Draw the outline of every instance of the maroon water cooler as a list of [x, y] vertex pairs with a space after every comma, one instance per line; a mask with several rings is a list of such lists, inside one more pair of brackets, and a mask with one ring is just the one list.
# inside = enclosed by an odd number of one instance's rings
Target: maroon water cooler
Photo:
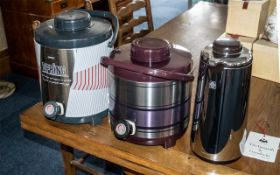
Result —
[[154, 38], [141, 38], [133, 41], [132, 44], [128, 44], [120, 47], [119, 50], [114, 50], [110, 57], [103, 58], [102, 63], [109, 67], [109, 84], [110, 104], [109, 108], [110, 120], [113, 132], [117, 138], [141, 145], [161, 145], [167, 148], [173, 146], [178, 138], [184, 133], [188, 125], [190, 110], [191, 88], [191, 83], [194, 78], [192, 74], [192, 61], [190, 52], [186, 48], [169, 42], [165, 40]]

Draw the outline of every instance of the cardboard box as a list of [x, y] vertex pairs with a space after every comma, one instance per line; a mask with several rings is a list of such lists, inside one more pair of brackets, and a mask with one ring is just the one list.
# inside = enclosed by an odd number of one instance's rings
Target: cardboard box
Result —
[[223, 34], [218, 38], [223, 37], [227, 37], [236, 38], [240, 41], [243, 46], [250, 50], [254, 49], [253, 48], [253, 43], [257, 41], [257, 38], [245, 37], [236, 35], [232, 35], [225, 33]]
[[227, 17], [226, 32], [231, 34], [244, 36], [254, 38], [258, 38], [259, 35], [264, 32], [264, 27], [266, 22], [269, 4], [269, 0], [248, 1], [236, 0], [229, 0], [228, 5], [228, 12]]
[[278, 45], [275, 44], [266, 40], [260, 39], [253, 44], [253, 57], [252, 76], [253, 76], [272, 81], [280, 83], [280, 72], [279, 68], [280, 66], [278, 49]]

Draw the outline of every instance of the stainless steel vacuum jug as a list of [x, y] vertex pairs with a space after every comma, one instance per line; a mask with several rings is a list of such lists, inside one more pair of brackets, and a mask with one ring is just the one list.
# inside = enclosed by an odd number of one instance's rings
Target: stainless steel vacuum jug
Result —
[[246, 114], [247, 102], [249, 91], [252, 62], [252, 56], [250, 51], [242, 46], [238, 40], [230, 38], [219, 38], [201, 52], [201, 56], [195, 101], [191, 139], [191, 146], [194, 153], [201, 158], [204, 159], [215, 162], [225, 162], [237, 159], [241, 156], [239, 145], [243, 135], [246, 125]]

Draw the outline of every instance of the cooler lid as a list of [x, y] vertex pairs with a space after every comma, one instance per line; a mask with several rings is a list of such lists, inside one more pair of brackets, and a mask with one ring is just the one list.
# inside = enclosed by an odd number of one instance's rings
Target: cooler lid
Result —
[[111, 37], [112, 33], [112, 29], [111, 24], [107, 19], [101, 18], [96, 17], [92, 14], [85, 10], [70, 10], [72, 11], [67, 11], [59, 14], [53, 19], [43, 22], [35, 31], [35, 41], [42, 45], [53, 48], [67, 48], [65, 49], [79, 48], [98, 44], [105, 41]]
[[233, 38], [223, 37], [224, 38], [219, 38], [215, 40], [212, 44], [206, 47], [202, 52], [202, 59], [207, 62], [208, 62], [209, 65], [215, 66], [218, 64], [222, 64], [227, 67], [241, 67], [248, 64], [252, 62], [252, 57], [251, 53], [247, 48], [243, 47], [238, 39]]
[[187, 74], [192, 72], [192, 56], [190, 52], [185, 48], [176, 44], [172, 44], [165, 40], [156, 38], [151, 38], [145, 37], [136, 39], [130, 44], [124, 45], [120, 47], [118, 51], [115, 50], [108, 59], [103, 59], [103, 64], [108, 65], [114, 66], [114, 67], [120, 76], [125, 75], [121, 71], [125, 72], [128, 70], [148, 76], [152, 76], [165, 79], [173, 80], [192, 81], [194, 76]]

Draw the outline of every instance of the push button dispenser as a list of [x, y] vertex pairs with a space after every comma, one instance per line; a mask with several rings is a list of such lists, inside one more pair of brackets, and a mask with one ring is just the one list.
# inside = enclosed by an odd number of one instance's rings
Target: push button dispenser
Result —
[[43, 112], [46, 117], [50, 119], [55, 120], [58, 114], [59, 115], [63, 115], [64, 113], [64, 109], [62, 104], [58, 102], [50, 101], [46, 103], [43, 108]]
[[115, 124], [113, 129], [115, 136], [119, 139], [124, 139], [128, 138], [129, 135], [134, 135], [135, 133], [136, 127], [134, 122], [128, 120], [120, 119], [122, 120], [118, 120]]

